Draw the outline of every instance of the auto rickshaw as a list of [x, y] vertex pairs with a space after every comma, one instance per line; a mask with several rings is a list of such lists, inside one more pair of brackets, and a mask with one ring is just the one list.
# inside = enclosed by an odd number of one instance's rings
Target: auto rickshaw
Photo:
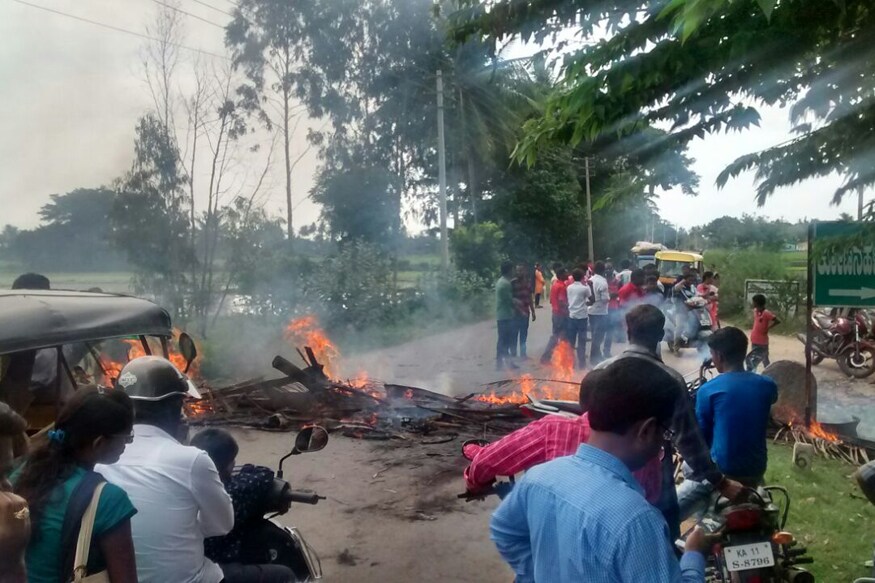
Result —
[[36, 432], [51, 425], [69, 393], [84, 384], [114, 385], [122, 366], [131, 359], [144, 354], [157, 354], [177, 361], [176, 366], [187, 371], [198, 354], [192, 337], [184, 333], [178, 335], [177, 344], [171, 351], [170, 343], [174, 336], [170, 317], [166, 310], [147, 300], [122, 295], [58, 290], [0, 290], [0, 398], [28, 421], [30, 433]]
[[698, 270], [701, 275], [703, 268], [703, 255], [693, 252], [669, 250], [662, 250], [655, 254], [656, 263], [660, 276], [660, 282], [667, 286], [671, 286], [675, 284], [677, 280], [681, 275], [683, 266], [687, 265]]

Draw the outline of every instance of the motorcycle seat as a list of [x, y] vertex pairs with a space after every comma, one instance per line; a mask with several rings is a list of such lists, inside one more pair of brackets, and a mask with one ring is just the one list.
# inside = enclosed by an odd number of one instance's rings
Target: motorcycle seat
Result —
[[824, 330], [828, 330], [832, 327], [833, 323], [833, 319], [826, 315], [818, 314], [814, 314], [815, 320], [820, 328]]

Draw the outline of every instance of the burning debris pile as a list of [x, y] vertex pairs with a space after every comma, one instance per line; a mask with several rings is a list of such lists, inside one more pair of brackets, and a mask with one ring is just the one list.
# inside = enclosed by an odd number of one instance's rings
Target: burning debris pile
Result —
[[806, 428], [803, 424], [795, 424], [791, 423], [780, 428], [775, 432], [774, 441], [781, 439], [788, 442], [806, 444], [813, 446], [814, 451], [826, 458], [843, 461], [855, 465], [861, 465], [870, 462], [870, 450], [861, 443], [855, 443], [852, 438], [844, 439], [837, 434], [829, 431], [820, 423], [812, 421], [810, 427]]
[[268, 380], [256, 379], [225, 387], [201, 387], [204, 400], [189, 410], [195, 422], [203, 424], [237, 424], [276, 430], [292, 429], [310, 423], [317, 423], [351, 437], [374, 439], [404, 438], [410, 434], [425, 435], [437, 440], [452, 439], [454, 431], [508, 433], [528, 420], [519, 406], [532, 398], [577, 400], [577, 383], [572, 381], [573, 356], [569, 350], [557, 349], [554, 367], [558, 380], [537, 380], [526, 374], [517, 379], [493, 383], [488, 391], [455, 398], [421, 388], [381, 382], [360, 371], [353, 379], [341, 381], [335, 368], [339, 350], [318, 327], [315, 317], [304, 317], [292, 321], [286, 328], [284, 337], [292, 346], [305, 346], [297, 352], [304, 364], [303, 368], [282, 356], [275, 356], [271, 365], [284, 376]]

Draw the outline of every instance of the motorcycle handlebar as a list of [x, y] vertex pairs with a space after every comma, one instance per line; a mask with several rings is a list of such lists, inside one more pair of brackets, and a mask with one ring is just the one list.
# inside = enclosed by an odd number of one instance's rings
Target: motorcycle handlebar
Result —
[[291, 502], [315, 505], [321, 500], [325, 500], [326, 498], [319, 495], [315, 492], [307, 490], [288, 490], [286, 497]]

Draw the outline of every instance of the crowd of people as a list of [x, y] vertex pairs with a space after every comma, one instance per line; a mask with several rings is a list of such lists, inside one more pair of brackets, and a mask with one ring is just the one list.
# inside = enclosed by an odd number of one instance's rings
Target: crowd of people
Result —
[[[231, 435], [221, 429], [207, 429], [194, 436], [189, 447], [183, 408], [184, 398], [200, 398], [193, 384], [167, 360], [156, 356], [145, 356], [130, 361], [119, 374], [119, 388], [79, 387], [63, 406], [46, 440], [22, 456], [12, 446], [22, 441], [25, 422], [6, 404], [0, 402], [0, 471], [4, 477], [0, 490], [0, 582], [55, 583], [69, 581], [154, 582], [295, 582], [294, 572], [282, 565], [245, 563], [241, 549], [248, 520], [264, 515], [256, 501], [273, 487], [274, 475], [270, 469], [247, 465], [232, 474], [238, 448]], [[24, 460], [13, 469], [12, 459]]]
[[548, 364], [557, 345], [564, 340], [576, 351], [575, 367], [582, 369], [587, 368], [587, 358], [593, 367], [611, 356], [613, 345], [625, 343], [624, 315], [637, 305], [647, 304], [662, 308], [670, 305], [674, 307], [674, 327], [680, 331], [679, 338], [693, 335], [693, 328], [700, 324], [691, 311], [682, 306], [694, 298], [701, 298], [709, 314], [712, 330], [719, 330], [719, 274], [707, 271], [700, 275], [695, 267], [684, 265], [680, 274], [668, 288], [661, 281], [655, 263], [633, 268], [631, 260], [623, 259], [616, 271], [610, 260], [578, 265], [570, 270], [560, 263], [553, 263], [549, 288], [540, 262], [531, 271], [524, 265], [504, 262], [495, 288], [498, 335], [496, 354], [496, 369], [518, 368], [517, 359], [527, 359], [527, 343], [529, 323], [536, 321], [542, 298], [547, 292], [551, 311], [552, 333], [546, 349], [540, 359], [543, 364]]
[[[472, 460], [464, 475], [468, 490], [476, 493], [489, 489], [497, 478], [527, 470], [494, 513], [491, 523], [492, 540], [515, 574], [517, 583], [589, 581], [622, 582], [702, 582], [709, 541], [697, 526], [685, 540], [684, 554], [678, 562], [674, 547], [683, 520], [703, 509], [715, 491], [735, 501], [750, 487], [762, 484], [767, 464], [766, 434], [770, 408], [777, 398], [777, 387], [771, 379], [744, 369], [749, 339], [736, 327], [721, 327], [707, 341], [718, 376], [702, 385], [692, 403], [682, 376], [664, 363], [656, 351], [664, 335], [665, 315], [656, 306], [644, 303], [625, 312], [628, 346], [623, 353], [599, 363], [580, 384], [580, 405], [584, 413], [576, 419], [548, 415], [490, 445], [466, 444], [466, 457]], [[672, 454], [676, 447], [684, 460], [684, 482], [676, 490]], [[594, 273], [602, 275], [602, 265]]]

